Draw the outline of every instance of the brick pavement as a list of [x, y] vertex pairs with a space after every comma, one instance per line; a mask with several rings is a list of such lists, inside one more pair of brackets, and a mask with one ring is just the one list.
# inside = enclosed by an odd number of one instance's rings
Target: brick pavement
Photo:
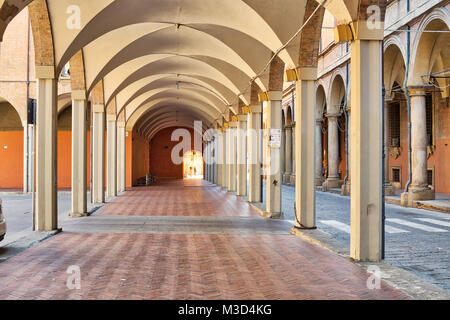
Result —
[[[181, 234], [109, 233], [105, 230], [98, 233], [76, 233], [64, 232], [41, 243], [0, 264], [0, 299], [408, 299], [407, 295], [383, 282], [380, 290], [370, 290], [365, 286], [368, 276], [365, 271], [341, 257], [296, 237], [282, 234], [198, 234]], [[179, 182], [172, 188], [167, 184], [154, 188], [148, 188], [130, 191], [104, 207], [101, 213], [93, 217], [108, 219], [108, 215], [122, 213], [119, 209], [127, 206], [120, 203], [133, 201], [141, 211], [149, 215], [158, 214], [171, 205], [169, 199], [181, 200], [180, 195], [190, 195], [184, 199], [188, 206], [180, 205], [178, 211], [168, 211], [168, 214], [189, 216], [200, 215], [211, 216], [217, 214], [258, 216], [244, 201], [207, 184], [193, 186], [183, 185]], [[65, 270], [73, 264], [81, 268], [81, 290], [69, 290], [66, 286], [68, 275]], [[89, 218], [77, 219], [77, 224], [84, 223], [89, 224]], [[199, 208], [203, 204], [213, 207], [211, 211]], [[154, 199], [157, 203], [153, 212], [150, 199]], [[140, 218], [131, 216], [130, 221]], [[158, 196], [152, 195], [154, 189]], [[242, 207], [248, 208], [241, 212]]]

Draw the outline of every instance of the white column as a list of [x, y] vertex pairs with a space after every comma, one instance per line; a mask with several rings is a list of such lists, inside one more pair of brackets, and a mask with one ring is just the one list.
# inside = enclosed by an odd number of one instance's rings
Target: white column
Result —
[[112, 114], [108, 114], [107, 117], [107, 171], [107, 197], [115, 197], [117, 194], [117, 134], [116, 119], [116, 115]]
[[72, 94], [72, 206], [71, 217], [81, 217], [87, 215], [87, 144], [87, 129], [86, 125], [87, 103], [85, 90], [81, 91], [73, 91]]
[[126, 187], [126, 124], [122, 121], [118, 121], [117, 124], [117, 193], [124, 192]]
[[[281, 205], [281, 188], [282, 184], [281, 175], [281, 145], [279, 146], [268, 146], [269, 159], [270, 163], [266, 164], [267, 172], [267, 179], [266, 192], [267, 190], [266, 212], [270, 218], [278, 218], [282, 216]], [[271, 136], [278, 135], [278, 137], [281, 141], [281, 113], [282, 91], [272, 91], [268, 93], [269, 99], [267, 108], [268, 112], [267, 119], [269, 141]]]
[[286, 144], [285, 153], [285, 174], [287, 177], [288, 181], [292, 172], [292, 128], [290, 125], [285, 128], [285, 146]]
[[294, 185], [295, 185], [296, 170], [296, 141], [295, 134], [296, 127], [295, 122], [292, 126], [292, 167], [291, 184]]
[[[41, 231], [49, 231], [58, 229], [57, 217], [57, 135], [56, 129], [57, 113], [57, 84], [56, 79], [52, 78], [50, 69], [54, 69], [49, 66], [47, 71], [40, 71], [36, 70], [37, 76], [37, 98], [36, 141], [36, 209], [35, 229]], [[48, 72], [47, 77], [39, 77], [40, 72], [44, 73]]]
[[426, 91], [422, 88], [409, 88], [411, 100], [411, 136], [412, 158], [412, 176], [411, 185], [409, 186], [408, 203], [411, 207], [414, 200], [432, 200], [435, 198], [434, 191], [428, 187], [427, 170], [427, 158], [428, 160], [427, 147], [428, 143], [427, 136], [426, 113]]
[[249, 170], [249, 189], [248, 202], [261, 202], [261, 132], [261, 115], [262, 111], [260, 105], [250, 106], [250, 112], [248, 115], [248, 148]]
[[323, 181], [323, 163], [322, 142], [322, 119], [316, 119], [315, 124], [315, 169], [316, 175], [315, 179], [316, 185], [322, 185]]
[[339, 140], [338, 129], [339, 131], [338, 122], [338, 117], [341, 115], [337, 113], [327, 113], [328, 123], [328, 175], [327, 180], [325, 184], [326, 188], [340, 188], [342, 184], [339, 174]]
[[[382, 200], [381, 193], [383, 185], [382, 168], [382, 123], [381, 119], [383, 103], [382, 98], [382, 41], [383, 31], [379, 30], [380, 40], [354, 40], [351, 44], [351, 105], [352, 109], [351, 124], [351, 175], [352, 179], [351, 202], [351, 226], [350, 257], [358, 261], [378, 261], [381, 257], [381, 246]], [[371, 35], [376, 35], [376, 29]]]
[[229, 169], [229, 130], [228, 123], [227, 123], [224, 128], [223, 135], [224, 140], [223, 147], [224, 164], [223, 165], [223, 177], [222, 175], [223, 183], [223, 187], [228, 190], [230, 189], [229, 182], [229, 173], [228, 175]]
[[238, 120], [237, 143], [237, 194], [239, 196], [247, 196], [247, 115], [243, 114], [238, 116]]
[[296, 218], [295, 227], [308, 229], [315, 228], [315, 146], [315, 87], [314, 83], [317, 72], [315, 68], [300, 68], [299, 71], [300, 80], [296, 82], [296, 108], [295, 112], [296, 126], [295, 132], [296, 138], [296, 156], [295, 154], [297, 172], [295, 178], [295, 198]]
[[236, 192], [236, 178], [237, 174], [236, 155], [236, 130], [238, 122], [234, 121], [232, 122], [228, 122], [230, 127], [228, 131], [229, 135], [227, 139], [229, 146], [229, 154], [228, 152], [229, 166], [228, 177], [229, 191]]
[[217, 185], [223, 187], [224, 183], [223, 181], [224, 153], [223, 154], [224, 148], [223, 129], [219, 128], [217, 132], [216, 153], [217, 151]]
[[105, 120], [104, 105], [93, 105], [93, 162], [92, 164], [93, 168], [92, 187], [93, 193], [92, 195], [93, 203], [103, 203], [105, 200], [105, 141]]

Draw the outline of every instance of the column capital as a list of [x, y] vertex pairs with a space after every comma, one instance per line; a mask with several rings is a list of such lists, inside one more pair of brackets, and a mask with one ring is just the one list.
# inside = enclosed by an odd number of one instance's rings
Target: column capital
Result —
[[249, 108], [250, 109], [250, 113], [262, 113], [262, 109], [261, 105], [257, 104], [259, 105], [250, 105]]
[[36, 66], [35, 69], [35, 75], [36, 79], [55, 79], [55, 67], [53, 66]]
[[238, 121], [231, 121], [233, 122], [229, 122], [229, 128], [237, 128], [238, 126]]
[[340, 116], [342, 115], [339, 113], [328, 113], [324, 115], [329, 119], [335, 119], [339, 117]]
[[375, 40], [382, 41], [384, 38], [384, 22], [378, 21], [371, 22], [363, 20], [357, 20], [359, 21], [354, 21], [350, 23], [350, 27], [352, 32], [353, 40]]
[[407, 89], [410, 96], [425, 96], [428, 90], [432, 89], [432, 87], [426, 86], [408, 86]]
[[71, 93], [72, 100], [87, 100], [87, 95], [86, 90], [73, 90]]
[[93, 114], [94, 113], [105, 113], [105, 108], [103, 104], [94, 104], [92, 107]]
[[239, 114], [240, 115], [237, 115], [239, 123], [240, 122], [247, 122], [248, 118], [246, 114]]
[[116, 122], [117, 120], [117, 119], [116, 115], [112, 114], [107, 114], [107, 118], [106, 116], [107, 122]]
[[318, 125], [322, 125], [323, 119], [321, 118], [319, 118], [315, 120], [315, 123]]
[[123, 121], [117, 121], [117, 127], [120, 128], [125, 128], [126, 127], [126, 123]]

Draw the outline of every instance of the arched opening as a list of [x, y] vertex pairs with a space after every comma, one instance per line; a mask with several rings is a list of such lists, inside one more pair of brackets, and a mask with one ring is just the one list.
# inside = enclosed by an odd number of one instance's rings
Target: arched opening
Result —
[[203, 179], [203, 175], [204, 165], [203, 155], [198, 151], [192, 150], [193, 151], [186, 152], [183, 157], [183, 178], [186, 179], [200, 180]]
[[19, 115], [15, 108], [7, 101], [1, 98], [0, 99], [0, 162], [1, 166], [0, 175], [0, 189], [21, 189], [23, 186], [23, 174], [24, 138], [24, 133], [22, 123]]

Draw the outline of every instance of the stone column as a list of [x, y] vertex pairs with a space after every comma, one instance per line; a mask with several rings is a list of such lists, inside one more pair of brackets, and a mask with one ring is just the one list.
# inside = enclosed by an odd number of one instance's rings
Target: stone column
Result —
[[350, 196], [351, 194], [351, 158], [350, 160], [351, 149], [351, 108], [347, 105], [346, 109], [347, 113], [348, 121], [348, 129], [347, 127], [348, 137], [347, 136], [348, 142], [347, 143], [348, 149], [347, 153], [348, 161], [348, 175], [347, 180], [342, 186], [341, 195], [346, 196]]
[[30, 188], [29, 177], [30, 179], [29, 170], [29, 159], [31, 159], [31, 157], [29, 153], [28, 142], [28, 134], [29, 132], [28, 125], [27, 121], [22, 121], [23, 129], [23, 193], [26, 194], [29, 192]]
[[93, 160], [92, 167], [93, 165], [92, 176], [92, 197], [93, 203], [103, 203], [105, 200], [105, 135], [105, 118], [104, 105], [93, 105]]
[[427, 137], [426, 114], [426, 92], [423, 88], [409, 87], [409, 92], [411, 99], [411, 137], [412, 159], [412, 178], [407, 197], [408, 206], [413, 206], [413, 201], [420, 200], [431, 200], [435, 199], [434, 190], [430, 189], [428, 185], [427, 172], [427, 148], [428, 142]]
[[213, 163], [212, 164], [212, 168], [213, 174], [212, 172], [213, 179], [212, 183], [217, 184], [217, 146], [217, 139], [216, 135], [213, 139], [213, 149], [212, 151], [213, 155], [212, 159]]
[[[229, 154], [228, 152], [229, 166], [228, 176], [229, 182], [229, 191], [231, 191], [236, 192], [237, 188], [236, 187], [236, 180], [237, 170], [236, 159], [237, 161], [236, 154], [236, 134], [238, 123], [237, 121], [228, 122], [230, 127], [228, 131], [229, 133], [227, 140], [229, 144]], [[234, 119], [232, 120], [236, 120], [238, 119]]]
[[390, 144], [389, 133], [390, 120], [389, 113], [389, 104], [392, 101], [385, 100], [384, 103], [384, 165], [385, 169], [384, 174], [384, 187], [386, 196], [395, 195], [395, 187], [391, 184], [389, 176], [390, 169], [389, 166], [389, 148]]
[[326, 115], [328, 119], [328, 177], [324, 185], [324, 189], [326, 190], [330, 188], [340, 188], [342, 184], [341, 179], [339, 175], [339, 152], [338, 117], [341, 115], [338, 113], [328, 113]]
[[222, 175], [223, 183], [223, 187], [228, 190], [230, 189], [229, 182], [229, 139], [230, 131], [228, 122], [224, 124], [223, 139], [224, 139], [223, 144], [223, 155], [224, 159], [223, 170], [223, 177]]
[[296, 129], [295, 121], [292, 125], [292, 167], [291, 182], [290, 180], [291, 185], [295, 185], [296, 169], [296, 151], [295, 127]]
[[117, 193], [125, 192], [126, 187], [126, 125], [124, 121], [118, 121], [117, 124]]
[[72, 92], [72, 204], [71, 217], [82, 217], [87, 215], [87, 132], [86, 120], [87, 110], [87, 105], [86, 92], [82, 90]]
[[[352, 109], [351, 124], [351, 178], [352, 176], [350, 255], [352, 259], [359, 261], [379, 261], [381, 257], [381, 244], [382, 202], [381, 191], [383, 186], [382, 169], [382, 122], [380, 117], [382, 105], [382, 48], [383, 30], [373, 30], [364, 35], [364, 28], [360, 28], [360, 34], [356, 33], [355, 38], [351, 43], [351, 105]], [[380, 40], [365, 40], [366, 35], [372, 39], [378, 36]], [[357, 22], [363, 24], [366, 22]]]
[[108, 113], [107, 118], [107, 179], [107, 189], [106, 193], [108, 197], [113, 197], [117, 196], [117, 127], [116, 116]]
[[208, 166], [209, 162], [208, 155], [208, 143], [205, 139], [203, 147], [204, 172], [204, 180], [207, 181], [208, 181]]
[[285, 127], [285, 175], [285, 179], [284, 180], [288, 183], [290, 183], [290, 177], [292, 173], [292, 135], [293, 135], [292, 131], [292, 127], [290, 125]]
[[[281, 188], [282, 184], [281, 163], [281, 145], [279, 146], [268, 146], [269, 159], [270, 163], [265, 165], [267, 169], [266, 176], [266, 193], [267, 197], [266, 206], [266, 213], [269, 218], [278, 218], [282, 216], [281, 205]], [[282, 91], [272, 91], [267, 92], [269, 100], [267, 109], [268, 111], [267, 118], [268, 136], [270, 141], [270, 136], [278, 135], [280, 140], [282, 132], [281, 129], [281, 113]]]
[[54, 67], [36, 67], [37, 87], [36, 138], [36, 193], [35, 230], [42, 231], [49, 231], [56, 230], [58, 226], [57, 220], [58, 216], [57, 211], [57, 133], [56, 129], [57, 117], [57, 82], [54, 76]]
[[249, 170], [249, 187], [248, 202], [261, 202], [261, 124], [261, 116], [262, 110], [260, 105], [250, 106], [250, 112], [248, 115], [248, 148]]
[[247, 119], [247, 115], [241, 113], [238, 117], [239, 123], [238, 121], [237, 140], [237, 196], [247, 196]]
[[321, 120], [320, 118], [315, 120], [315, 180], [316, 186], [318, 186], [322, 185], [324, 179], [323, 174], [323, 164], [322, 143], [322, 118]]
[[281, 138], [280, 157], [280, 165], [281, 179], [281, 183], [283, 183], [286, 172], [286, 148], [287, 150], [286, 143], [286, 132], [285, 127], [283, 128], [282, 126], [281, 134]]
[[217, 132], [217, 161], [217, 185], [223, 187], [223, 165], [224, 161], [223, 154], [224, 156], [223, 149], [224, 151], [223, 129], [219, 128]]
[[[295, 180], [295, 198], [296, 218], [295, 227], [303, 229], [311, 229], [316, 227], [315, 214], [315, 150], [316, 146], [315, 141], [315, 81], [317, 77], [317, 70], [314, 68], [298, 68], [299, 80], [296, 84], [296, 108], [295, 112], [296, 126], [295, 135], [296, 133], [296, 164], [297, 172]], [[312, 134], [301, 134], [307, 132]]]

